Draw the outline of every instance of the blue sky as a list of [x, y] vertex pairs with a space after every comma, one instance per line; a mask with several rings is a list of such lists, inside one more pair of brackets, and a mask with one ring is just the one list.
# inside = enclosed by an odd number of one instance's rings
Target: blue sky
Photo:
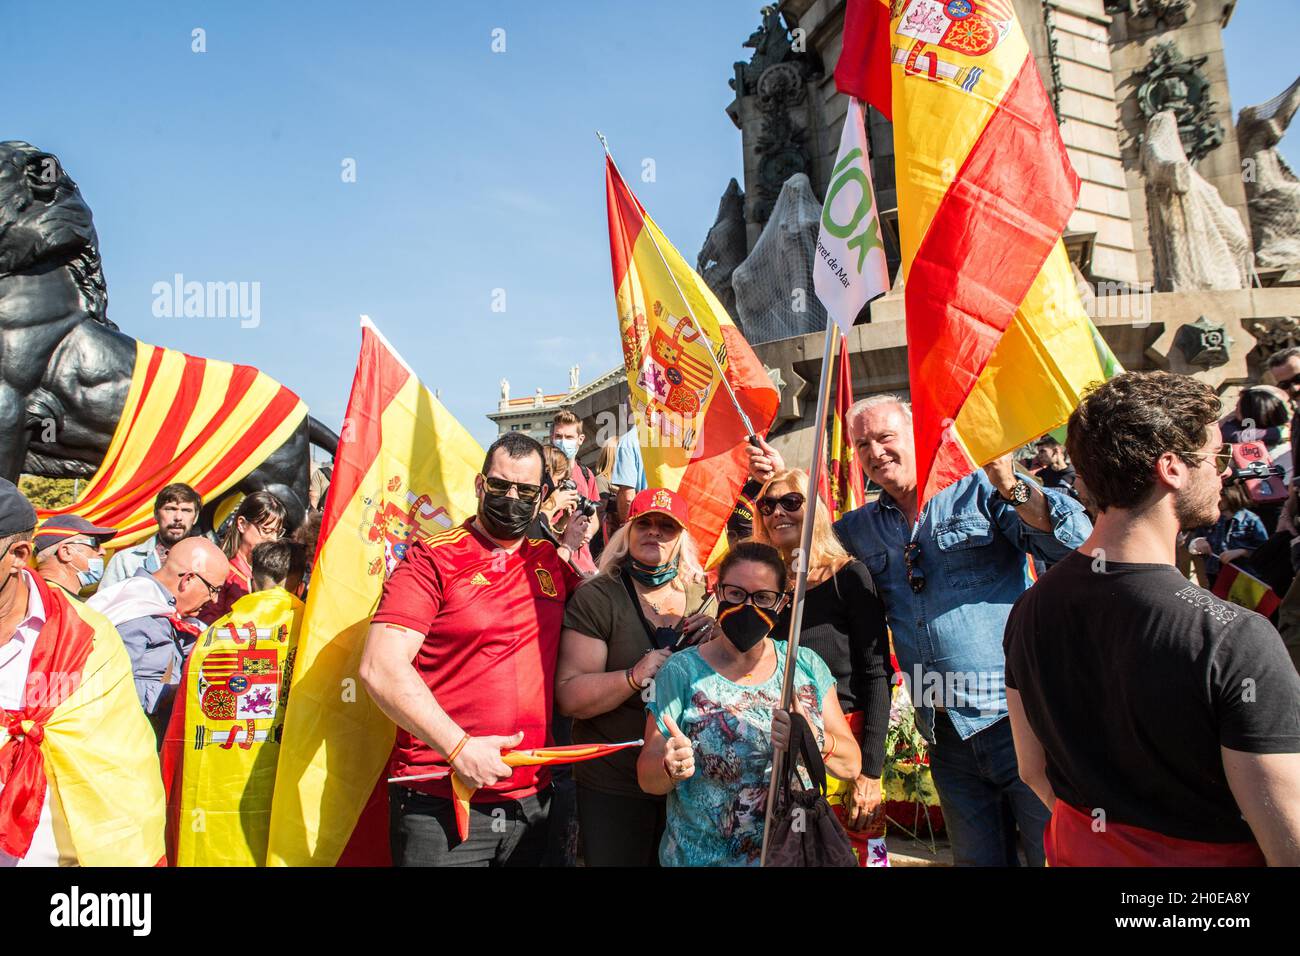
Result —
[[[584, 382], [619, 362], [607, 242], [601, 151], [593, 131], [602, 128], [633, 188], [683, 254], [693, 262], [729, 177], [740, 176], [740, 135], [725, 115], [732, 61], [749, 58], [741, 43], [759, 23], [760, 0], [504, 2], [111, 3], [0, 0], [5, 5], [6, 75], [25, 78], [20, 93], [7, 96], [0, 139], [23, 139], [60, 156], [94, 211], [110, 294], [110, 315], [129, 335], [196, 354], [257, 365], [302, 395], [316, 415], [336, 428], [343, 414], [359, 341], [358, 315], [366, 312], [457, 417], [485, 444], [496, 432], [483, 413], [494, 409], [503, 375], [516, 395], [564, 390], [570, 364], [580, 364]], [[1292, 38], [1300, 24], [1300, 5], [1287, 0], [1243, 0], [1225, 37], [1234, 110], [1274, 95], [1295, 77]], [[155, 317], [153, 286], [179, 273], [188, 281], [260, 283], [260, 325], [245, 329], [238, 320]], [[206, 53], [191, 51], [193, 28], [206, 30]], [[655, 182], [636, 177], [646, 158], [654, 161]], [[355, 160], [356, 182], [343, 182], [344, 161]], [[492, 52], [495, 29], [504, 29], [505, 52]], [[491, 309], [497, 289], [505, 290], [505, 313]], [[1293, 132], [1283, 148], [1299, 164]]]

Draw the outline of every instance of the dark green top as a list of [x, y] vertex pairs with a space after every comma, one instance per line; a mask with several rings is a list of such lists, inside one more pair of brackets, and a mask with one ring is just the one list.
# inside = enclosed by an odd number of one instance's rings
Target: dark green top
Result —
[[[601, 574], [584, 582], [568, 602], [563, 627], [605, 642], [608, 647], [606, 672], [624, 672], [653, 647], [620, 577]], [[613, 710], [592, 718], [574, 720], [572, 738], [575, 744], [620, 742], [641, 739], [646, 725], [645, 699], [629, 691], [629, 697]], [[665, 798], [644, 793], [637, 782], [636, 763], [640, 748], [630, 748], [609, 756], [573, 765], [574, 776], [579, 785], [610, 794], [660, 800]], [[686, 589], [686, 613], [695, 613], [704, 598], [704, 586], [702, 582]]]

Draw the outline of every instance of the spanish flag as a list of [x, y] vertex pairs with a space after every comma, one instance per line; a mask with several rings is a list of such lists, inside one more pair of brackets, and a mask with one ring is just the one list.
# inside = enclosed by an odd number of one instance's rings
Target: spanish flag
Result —
[[836, 520], [865, 503], [863, 473], [856, 461], [856, 454], [847, 426], [847, 413], [853, 402], [852, 383], [847, 342], [841, 337], [838, 382], [830, 435], [829, 466], [825, 473], [829, 476], [829, 506], [832, 512], [832, 519]]
[[1216, 578], [1212, 592], [1215, 596], [1268, 617], [1279, 607], [1281, 598], [1269, 585], [1233, 564], [1229, 563], [1222, 566]]
[[267, 865], [389, 864], [387, 791], [383, 776], [395, 740], [395, 726], [366, 693], [358, 678], [360, 653], [385, 580], [405, 554], [411, 536], [426, 540], [471, 516], [477, 509], [473, 477], [481, 471], [484, 451], [423, 384], [368, 320], [363, 316], [361, 350], [338, 447], [287, 704], [270, 823]]
[[290, 437], [308, 413], [305, 405], [294, 393], [255, 368], [206, 359], [139, 342], [128, 396], [105, 458], [76, 501], [66, 507], [38, 511], [42, 520], [53, 515], [75, 513], [100, 526], [117, 528], [119, 534], [106, 546], [113, 550], [128, 546], [154, 534], [153, 501], [167, 484], [182, 482], [191, 486], [208, 502], [249, 474]]
[[162, 748], [163, 781], [168, 797], [168, 857], [175, 866], [264, 866], [270, 815], [288, 693], [304, 611], [303, 602], [281, 587], [244, 595], [203, 633], [188, 657]]
[[165, 803], [153, 730], [137, 699], [130, 661], [121, 638], [107, 618], [31, 573], [27, 576], [46, 609], [46, 619], [33, 643], [22, 708], [4, 712], [8, 732], [0, 752], [0, 850], [19, 859], [27, 855], [47, 798], [53, 801], [53, 819], [66, 822], [66, 839], [58, 839], [61, 865], [98, 866], [153, 866], [164, 862]]
[[1035, 62], [1008, 0], [881, 0], [847, 0], [844, 50], [835, 75], [840, 90], [863, 98], [893, 120], [900, 237], [920, 501], [972, 471], [1066, 421], [1087, 386], [1106, 377], [1061, 238], [1079, 193], [1079, 180], [1071, 166]]
[[703, 558], [714, 559], [725, 545], [723, 531], [749, 472], [745, 444], [749, 433], [728, 392], [729, 388], [758, 435], [765, 435], [775, 416], [780, 397], [762, 365], [713, 293], [670, 243], [628, 188], [611, 159], [607, 157], [606, 181], [611, 260], [625, 367], [649, 486], [674, 490], [687, 500], [692, 534]]
[[[600, 758], [631, 747], [638, 747], [644, 744], [643, 739], [621, 743], [601, 744], [585, 744], [503, 751], [501, 755], [502, 762], [511, 767], [572, 764]], [[452, 774], [452, 789], [455, 797], [454, 811], [459, 836], [462, 842], [468, 838], [470, 826], [469, 805], [476, 790], [465, 783], [459, 775]], [[395, 777], [387, 779], [389, 783], [437, 779], [445, 777], [451, 771], [445, 769], [412, 777]]]

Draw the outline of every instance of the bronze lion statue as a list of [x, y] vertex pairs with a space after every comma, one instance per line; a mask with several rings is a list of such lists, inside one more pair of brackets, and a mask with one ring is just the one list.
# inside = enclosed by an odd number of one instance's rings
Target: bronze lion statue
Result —
[[[107, 292], [91, 210], [56, 156], [20, 141], [0, 142], [0, 475], [15, 482], [22, 473], [58, 478], [89, 477], [96, 472], [107, 451], [128, 396], [136, 358], [136, 341], [121, 331], [107, 316]], [[269, 490], [285, 503], [291, 527], [300, 524], [306, 514], [311, 443], [334, 453], [338, 436], [309, 416], [285, 443], [235, 487], [242, 492]], [[209, 519], [213, 502], [206, 502], [205, 514]]]

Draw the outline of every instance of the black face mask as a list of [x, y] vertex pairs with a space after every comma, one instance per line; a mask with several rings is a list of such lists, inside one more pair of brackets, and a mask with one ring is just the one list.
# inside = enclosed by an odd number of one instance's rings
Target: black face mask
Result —
[[523, 537], [532, 521], [537, 507], [537, 502], [528, 502], [505, 495], [494, 495], [485, 490], [479, 506], [477, 517], [484, 531], [491, 537], [498, 540], [516, 540]]
[[741, 654], [747, 652], [769, 635], [776, 622], [777, 612], [773, 610], [765, 610], [757, 608], [749, 603], [737, 605], [720, 600], [719, 607], [718, 622], [725, 636]]

